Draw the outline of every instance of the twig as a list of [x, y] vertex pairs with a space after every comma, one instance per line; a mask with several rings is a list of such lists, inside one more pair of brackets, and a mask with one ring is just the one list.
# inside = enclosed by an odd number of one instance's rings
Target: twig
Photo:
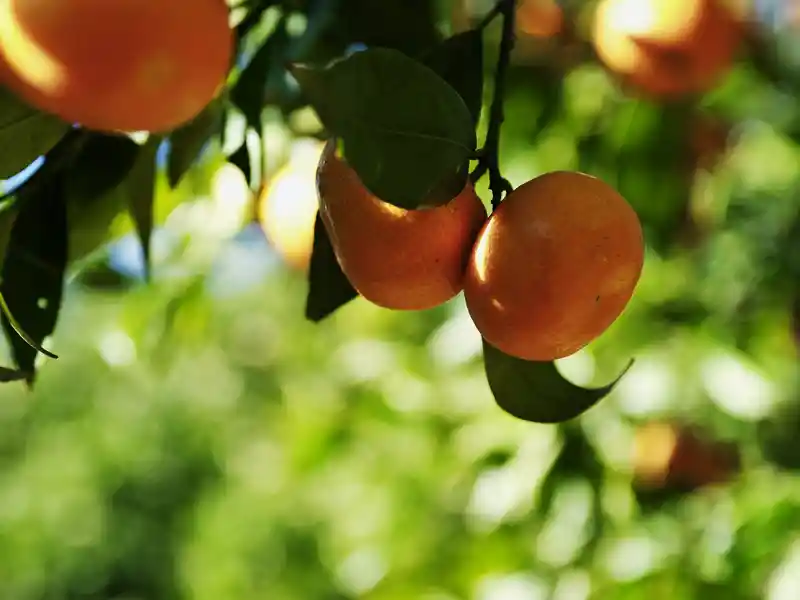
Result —
[[494, 83], [494, 94], [490, 110], [489, 125], [484, 145], [480, 153], [479, 163], [471, 175], [473, 183], [477, 182], [484, 174], [489, 173], [493, 208], [497, 208], [505, 195], [513, 190], [512, 186], [501, 174], [499, 166], [499, 150], [500, 132], [504, 117], [503, 107], [505, 96], [505, 87], [511, 52], [515, 41], [515, 0], [500, 0], [482, 21], [480, 27], [484, 27], [497, 16], [501, 15], [503, 19], [502, 35]]

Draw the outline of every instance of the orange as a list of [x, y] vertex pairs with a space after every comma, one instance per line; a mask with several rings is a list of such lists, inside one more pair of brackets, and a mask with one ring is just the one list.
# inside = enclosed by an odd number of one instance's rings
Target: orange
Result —
[[575, 353], [603, 333], [622, 312], [632, 296], [643, 266], [643, 235], [636, 212], [614, 189], [599, 179], [582, 173], [558, 171], [543, 175], [524, 184], [508, 195], [491, 216], [478, 237], [465, 278], [465, 298], [470, 315], [486, 341], [507, 354], [530, 361], [550, 361]]
[[353, 286], [364, 298], [382, 307], [403, 310], [420, 310], [434, 307], [454, 297], [462, 290], [464, 274], [473, 242], [486, 219], [486, 211], [470, 182], [450, 203], [436, 207], [411, 210], [401, 209], [379, 199], [367, 190], [354, 170], [337, 154], [335, 142], [329, 142], [324, 150], [317, 172], [317, 186], [319, 197], [319, 210], [341, 268]]
[[228, 10], [224, 0], [0, 0], [0, 49], [12, 72], [5, 77], [5, 83], [30, 103], [40, 109], [97, 130], [151, 131], [160, 132], [172, 129], [192, 119], [214, 98], [224, 84], [232, 56], [233, 38], [228, 22]]
[[258, 200], [258, 216], [261, 227], [271, 245], [290, 267], [301, 272], [306, 272], [309, 268], [314, 236], [314, 228], [318, 207], [315, 173], [325, 144], [315, 139], [307, 139], [296, 142], [290, 160], [274, 174], [261, 193]]
[[643, 95], [658, 98], [675, 98], [689, 94], [705, 92], [716, 84], [732, 63], [742, 35], [741, 21], [723, 0], [601, 0], [595, 16], [593, 32], [593, 43], [599, 58], [610, 71], [620, 76], [626, 84], [640, 91]]
[[561, 33], [563, 25], [563, 12], [560, 6], [553, 0], [522, 0], [516, 11], [516, 22], [518, 30], [525, 35], [541, 38], [548, 38], [553, 37]]

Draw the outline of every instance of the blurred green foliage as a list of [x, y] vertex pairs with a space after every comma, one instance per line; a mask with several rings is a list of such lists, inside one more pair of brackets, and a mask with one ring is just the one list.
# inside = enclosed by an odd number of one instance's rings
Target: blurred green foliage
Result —
[[[523, 423], [497, 410], [483, 374], [479, 338], [459, 297], [442, 308], [417, 314], [391, 313], [358, 299], [318, 325], [304, 321], [305, 279], [282, 266], [255, 225], [239, 230], [247, 209], [209, 184], [228, 151], [247, 143], [243, 135], [211, 146], [174, 192], [159, 178], [152, 285], [138, 283], [139, 248], [131, 233], [75, 267], [52, 346], [62, 358], [45, 364], [33, 393], [14, 383], [0, 387], [0, 597], [4, 600], [313, 600], [361, 598], [384, 600], [796, 599], [800, 594], [800, 401], [797, 360], [800, 202], [800, 110], [791, 94], [744, 56], [721, 87], [701, 100], [702, 113], [730, 123], [720, 158], [702, 169], [689, 158], [699, 107], [655, 105], [625, 97], [601, 68], [590, 61], [561, 74], [534, 58], [518, 55], [511, 71], [501, 152], [503, 173], [516, 185], [546, 170], [579, 168], [613, 181], [641, 214], [648, 241], [647, 263], [636, 297], [622, 318], [590, 348], [558, 363], [563, 373], [579, 385], [606, 384], [633, 356], [638, 361], [609, 398], [578, 420], [558, 427]], [[734, 443], [741, 457], [741, 472], [715, 487], [645, 492], [638, 483], [635, 443], [641, 423], [669, 420], [702, 428], [712, 439]], [[445, 12], [392, 6], [363, 22], [326, 13], [321, 4], [298, 2], [299, 8], [329, 23], [322, 38], [342, 51], [354, 38], [414, 53], [428, 44]], [[269, 108], [264, 115], [268, 170], [277, 169], [308, 120]], [[130, 222], [118, 217], [113, 232], [130, 231]], [[792, 33], [771, 32], [784, 49]], [[785, 51], [780, 67], [797, 70]]]

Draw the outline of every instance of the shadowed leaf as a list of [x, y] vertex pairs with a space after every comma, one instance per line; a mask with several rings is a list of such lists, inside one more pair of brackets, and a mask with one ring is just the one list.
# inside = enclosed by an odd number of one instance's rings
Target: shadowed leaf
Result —
[[357, 296], [358, 294], [342, 271], [336, 258], [329, 238], [321, 218], [318, 213], [315, 221], [314, 240], [308, 276], [309, 284], [306, 307], [306, 318], [315, 322], [320, 321]]
[[568, 381], [560, 374], [553, 362], [535, 362], [522, 360], [505, 354], [484, 341], [483, 345], [485, 370], [490, 388], [498, 405], [509, 414], [523, 420], [540, 423], [557, 423], [570, 420], [581, 415], [610, 393], [616, 384], [631, 366], [632, 361], [617, 379], [608, 385], [598, 388], [583, 388]]

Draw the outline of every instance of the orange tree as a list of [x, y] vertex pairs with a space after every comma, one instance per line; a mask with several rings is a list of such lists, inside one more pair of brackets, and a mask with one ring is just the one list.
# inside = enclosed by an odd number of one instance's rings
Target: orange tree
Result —
[[[127, 208], [139, 234], [147, 265], [158, 200], [155, 193], [159, 151], [166, 148], [168, 184], [175, 188], [187, 177], [208, 144], [225, 140], [232, 115], [243, 115], [247, 129], [263, 142], [256, 149], [245, 140], [226, 158], [243, 173], [255, 195], [264, 185], [265, 108], [277, 110], [287, 119], [311, 106], [321, 124], [316, 137], [337, 140], [341, 161], [334, 172], [320, 168], [320, 204], [308, 274], [307, 319], [319, 322], [366, 290], [378, 289], [382, 304], [399, 308], [424, 308], [446, 300], [468, 283], [468, 303], [484, 340], [486, 376], [499, 406], [517, 417], [534, 422], [562, 422], [582, 414], [610, 392], [615, 383], [587, 390], [564, 379], [552, 361], [593, 341], [621, 314], [636, 286], [644, 257], [642, 235], [655, 254], [667, 254], [678, 236], [702, 236], [703, 221], [686, 202], [694, 173], [722, 150], [712, 127], [694, 125], [747, 116], [731, 113], [729, 100], [750, 80], [725, 78], [736, 60], [745, 65], [747, 76], [790, 90], [795, 83], [774, 55], [770, 39], [751, 25], [749, 17], [724, 0], [562, 2], [539, 12], [559, 20], [543, 37], [529, 21], [537, 11], [512, 0], [500, 0], [482, 16], [466, 15], [458, 32], [443, 33], [438, 3], [425, 0], [282, 0], [247, 0], [222, 9], [223, 0], [179, 3], [70, 0], [53, 12], [45, 1], [10, 0], [2, 4], [1, 60], [0, 177], [10, 177], [44, 154], [40, 168], [2, 198], [2, 318], [16, 365], [2, 370], [3, 379], [34, 381], [37, 352], [56, 357], [41, 345], [57, 325], [65, 276], [82, 240], [79, 220]], [[535, 88], [540, 111], [524, 134], [533, 141], [562, 113], [566, 76], [588, 64], [602, 64], [619, 85], [609, 123], [582, 122], [573, 176], [514, 189], [499, 168], [509, 81], [519, 90]], [[492, 212], [479, 234], [483, 211], [452, 227], [455, 238], [431, 216], [457, 210], [458, 199], [488, 179]], [[534, 30], [534, 56], [523, 69], [513, 65], [516, 39]], [[358, 215], [370, 201], [379, 209], [374, 218]], [[125, 24], [154, 35], [123, 35]], [[394, 218], [406, 219], [407, 228], [388, 227]], [[418, 294], [415, 300], [396, 302], [399, 293]], [[515, 23], [519, 9], [525, 9], [524, 28]], [[67, 29], [81, 44], [62, 37]], [[682, 314], [692, 307], [670, 307]]]

